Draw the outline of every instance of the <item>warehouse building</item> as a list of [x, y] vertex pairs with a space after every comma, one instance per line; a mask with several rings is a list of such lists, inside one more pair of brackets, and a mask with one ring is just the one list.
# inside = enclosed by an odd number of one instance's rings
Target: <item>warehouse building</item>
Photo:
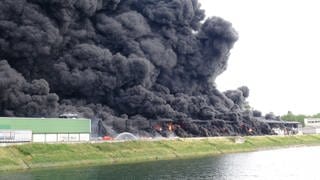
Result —
[[82, 118], [72, 119], [50, 118], [28, 118], [6, 117], [0, 117], [0, 142], [71, 142], [88, 141], [90, 140], [91, 126], [91, 120]]
[[271, 127], [273, 132], [278, 135], [291, 135], [296, 134], [301, 135], [302, 133], [302, 124], [298, 122], [294, 121], [275, 120], [273, 119], [266, 119], [262, 117], [256, 117], [257, 121], [262, 122], [267, 124]]
[[320, 127], [320, 118], [305, 118], [304, 121], [305, 126]]
[[305, 118], [304, 121], [305, 127], [303, 129], [303, 134], [320, 134], [320, 118]]

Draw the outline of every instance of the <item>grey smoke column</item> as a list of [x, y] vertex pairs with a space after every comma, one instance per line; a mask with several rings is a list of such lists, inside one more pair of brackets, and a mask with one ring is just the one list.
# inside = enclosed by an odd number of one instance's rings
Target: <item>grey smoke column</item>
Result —
[[[153, 132], [147, 124], [149, 120], [155, 121], [165, 119], [184, 122], [185, 126], [177, 128], [177, 133], [184, 136], [195, 135], [247, 134], [250, 127], [257, 134], [268, 132], [268, 128], [254, 120], [252, 114], [244, 109], [245, 98], [248, 97], [248, 88], [242, 87], [235, 91], [219, 92], [214, 85], [214, 79], [226, 69], [229, 53], [238, 36], [230, 23], [218, 17], [209, 18], [201, 23], [205, 16], [197, 0], [35, 0], [0, 0], [0, 59], [4, 59], [0, 65], [0, 116], [55, 116], [66, 111], [75, 111], [86, 117], [103, 120], [104, 125], [109, 125], [120, 131], [125, 130], [124, 124], [130, 122], [131, 126], [127, 130], [138, 133]], [[208, 120], [208, 126], [194, 125], [193, 120]], [[261, 132], [260, 126], [264, 126], [265, 132]]]

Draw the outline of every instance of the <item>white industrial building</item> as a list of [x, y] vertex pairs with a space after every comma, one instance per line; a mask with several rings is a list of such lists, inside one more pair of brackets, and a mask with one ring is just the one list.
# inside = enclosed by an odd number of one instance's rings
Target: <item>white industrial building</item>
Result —
[[77, 119], [47, 118], [25, 118], [9, 117], [0, 117], [0, 142], [56, 142], [71, 142], [88, 141], [90, 140], [91, 126], [91, 120], [81, 118]]
[[303, 131], [303, 134], [320, 134], [320, 118], [305, 118], [304, 121], [305, 126], [302, 131]]

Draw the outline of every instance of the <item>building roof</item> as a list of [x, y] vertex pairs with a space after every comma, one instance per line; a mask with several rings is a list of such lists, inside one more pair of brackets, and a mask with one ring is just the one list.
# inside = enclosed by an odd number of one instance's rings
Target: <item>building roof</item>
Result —
[[264, 118], [256, 118], [258, 121], [269, 124], [300, 124], [300, 122], [292, 121], [277, 120], [268, 120]]
[[8, 117], [0, 117], [0, 129], [13, 130], [30, 130], [34, 133], [90, 133], [91, 131], [91, 120], [82, 118], [74, 119], [51, 118], [28, 118]]

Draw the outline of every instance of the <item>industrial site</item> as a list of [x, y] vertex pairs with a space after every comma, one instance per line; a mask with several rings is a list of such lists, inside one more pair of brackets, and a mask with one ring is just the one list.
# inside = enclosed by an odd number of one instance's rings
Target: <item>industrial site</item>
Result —
[[[197, 0], [161, 1], [140, 0], [80, 1], [2, 0], [0, 7], [0, 117], [11, 117], [54, 118], [66, 112], [73, 112], [84, 118], [101, 123], [101, 132], [110, 135], [109, 127], [119, 133], [126, 131], [143, 136], [155, 136], [157, 129], [152, 126], [160, 126], [165, 130], [167, 125], [172, 124], [176, 135], [182, 137], [240, 135], [255, 135], [272, 134], [270, 126], [262, 121], [257, 121], [252, 110], [246, 108], [247, 104], [246, 99], [249, 95], [249, 88], [244, 86], [221, 93], [215, 86], [215, 78], [226, 70], [231, 49], [238, 38], [238, 34], [230, 23], [219, 17], [205, 18], [205, 14]], [[166, 136], [164, 130], [159, 133]]]
[[312, 2], [263, 0], [259, 1], [191, 0], [0, 0], [0, 179], [20, 180], [47, 179], [100, 179], [178, 180], [185, 179], [223, 180], [272, 179], [317, 179], [320, 146], [320, 114], [317, 108], [320, 88], [316, 86], [318, 74], [318, 47], [320, 27], [314, 17], [320, 17], [318, 6]]

